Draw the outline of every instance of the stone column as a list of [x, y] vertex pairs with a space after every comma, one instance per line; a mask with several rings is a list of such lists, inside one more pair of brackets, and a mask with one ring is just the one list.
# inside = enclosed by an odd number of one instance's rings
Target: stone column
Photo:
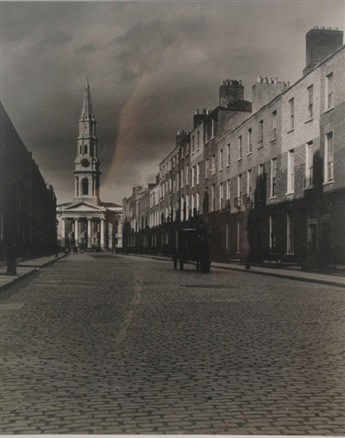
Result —
[[75, 220], [75, 246], [79, 247], [79, 222], [77, 218]]
[[62, 218], [62, 247], [65, 247], [66, 243], [66, 219], [64, 218]]
[[105, 247], [105, 220], [103, 219], [101, 219], [100, 236], [100, 243], [101, 249], [104, 249]]
[[87, 235], [87, 248], [90, 249], [91, 249], [91, 218], [88, 218]]

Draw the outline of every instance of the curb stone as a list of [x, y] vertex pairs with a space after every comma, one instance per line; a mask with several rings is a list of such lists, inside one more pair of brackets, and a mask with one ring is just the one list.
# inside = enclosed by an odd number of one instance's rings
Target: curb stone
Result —
[[[345, 288], [345, 284], [335, 280], [333, 281], [325, 280], [321, 278], [314, 278], [300, 277], [294, 276], [288, 273], [284, 274], [285, 273], [279, 273], [259, 271], [255, 270], [255, 268], [249, 269], [248, 270], [229, 266], [218, 266], [214, 264], [211, 264], [211, 267], [218, 269], [229, 270], [261, 275], [288, 279], [293, 280], [313, 283], [339, 287]], [[131, 254], [127, 255], [145, 258], [150, 258], [156, 260], [165, 261], [170, 263], [171, 259], [166, 257], [166, 258], [159, 256], [155, 256], [136, 254], [137, 255]]]
[[[39, 266], [35, 267], [34, 267], [29, 271], [23, 274], [13, 278], [10, 282], [4, 284], [0, 284], [0, 291], [4, 290], [20, 281], [25, 278], [37, 272], [43, 267], [45, 267], [55, 262], [60, 260], [65, 257], [67, 256], [64, 253], [61, 257], [55, 258], [46, 262]], [[24, 267], [23, 264], [22, 267]]]

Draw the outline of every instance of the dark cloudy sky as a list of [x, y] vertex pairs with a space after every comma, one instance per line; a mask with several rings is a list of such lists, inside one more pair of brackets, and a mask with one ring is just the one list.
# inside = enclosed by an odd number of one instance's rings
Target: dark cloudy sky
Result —
[[28, 149], [31, 150], [46, 180], [53, 184], [59, 201], [68, 201], [73, 195], [73, 164], [76, 152], [77, 123], [81, 110], [85, 71], [89, 72], [94, 111], [98, 125], [99, 151], [103, 181], [101, 192], [103, 200], [119, 202], [129, 194], [132, 186], [139, 183], [146, 184], [156, 171], [160, 160], [174, 147], [174, 139], [177, 129], [191, 129], [193, 114], [196, 108], [212, 108], [218, 104], [218, 89], [222, 80], [228, 78], [243, 79], [247, 97], [250, 101], [250, 90], [258, 74], [294, 81], [300, 77], [305, 63], [305, 33], [314, 25], [344, 28], [344, 1], [300, 2], [263, 1], [183, 2], [7, 2], [1, 4], [2, 20], [2, 65], [1, 100]]

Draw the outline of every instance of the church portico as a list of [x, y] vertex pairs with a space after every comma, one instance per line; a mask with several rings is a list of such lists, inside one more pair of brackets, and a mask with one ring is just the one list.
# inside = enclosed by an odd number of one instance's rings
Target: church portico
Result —
[[100, 164], [97, 154], [96, 122], [93, 113], [88, 81], [86, 82], [84, 97], [81, 115], [79, 121], [79, 135], [77, 139], [77, 155], [74, 162], [74, 202], [60, 204], [57, 209], [58, 227], [58, 236], [61, 247], [93, 251], [122, 248], [122, 234], [121, 225], [122, 207], [116, 204], [102, 202], [100, 198]]
[[68, 247], [76, 248], [83, 250], [98, 250], [108, 248], [107, 242], [106, 229], [111, 226], [111, 230], [113, 224], [106, 221], [105, 212], [102, 214], [88, 212], [84, 215], [80, 214], [80, 210], [76, 210], [72, 215], [73, 211], [65, 212], [60, 219], [62, 223], [61, 230], [61, 235], [63, 246]]

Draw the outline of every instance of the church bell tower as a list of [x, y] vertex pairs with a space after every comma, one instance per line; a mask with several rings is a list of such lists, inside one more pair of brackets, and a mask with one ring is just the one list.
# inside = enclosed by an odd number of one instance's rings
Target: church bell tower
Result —
[[81, 114], [79, 121], [79, 134], [77, 140], [77, 155], [75, 159], [74, 180], [75, 178], [75, 202], [82, 201], [97, 205], [100, 203], [100, 180], [99, 161], [97, 155], [96, 122], [93, 113], [88, 78], [86, 78], [84, 97]]

